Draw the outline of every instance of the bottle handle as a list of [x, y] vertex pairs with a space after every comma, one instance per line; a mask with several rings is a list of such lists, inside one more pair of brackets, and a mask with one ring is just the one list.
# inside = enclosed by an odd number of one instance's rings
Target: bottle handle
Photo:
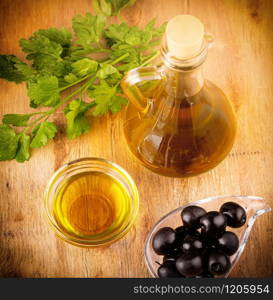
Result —
[[132, 70], [127, 73], [121, 83], [121, 88], [122, 86], [123, 91], [130, 101], [139, 111], [144, 112], [149, 108], [151, 102], [161, 93], [163, 89], [163, 85], [165, 80], [160, 71], [157, 67], [140, 67]]

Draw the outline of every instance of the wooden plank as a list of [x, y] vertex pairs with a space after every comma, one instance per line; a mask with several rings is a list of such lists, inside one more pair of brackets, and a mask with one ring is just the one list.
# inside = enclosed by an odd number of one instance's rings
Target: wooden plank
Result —
[[[273, 110], [272, 100], [273, 94], [273, 61], [272, 56], [273, 1], [221, 0], [168, 0], [139, 0], [134, 7], [126, 10], [124, 17], [131, 24], [143, 25], [152, 18], [156, 16], [159, 24], [180, 13], [189, 13], [197, 16], [205, 23], [207, 30], [215, 35], [215, 41], [205, 65], [206, 77], [219, 85], [235, 104], [239, 126], [237, 139], [234, 147], [227, 159], [211, 172], [190, 179], [175, 179], [162, 177], [152, 173], [137, 163], [129, 153], [122, 135], [122, 113], [93, 120], [93, 129], [87, 134], [73, 141], [66, 140], [63, 133], [59, 134], [55, 141], [42, 149], [35, 150], [29, 163], [20, 164], [13, 162], [0, 162], [0, 276], [33, 277], [141, 277], [149, 276], [143, 260], [143, 247], [147, 232], [162, 215], [179, 206], [195, 200], [214, 195], [233, 194], [252, 194], [266, 197], [272, 204], [273, 192], [272, 184], [273, 150], [272, 120]], [[114, 161], [126, 169], [136, 181], [141, 197], [140, 214], [134, 227], [124, 239], [117, 243], [101, 249], [80, 249], [62, 242], [51, 232], [44, 218], [42, 194], [48, 180], [55, 170], [64, 163], [84, 156], [98, 156]], [[91, 9], [91, 0], [42, 0], [38, 1], [30, 0], [1, 0], [0, 5], [0, 53], [13, 53], [23, 57], [17, 42], [21, 37], [27, 37], [34, 31], [41, 28], [71, 26], [71, 18], [76, 14], [82, 14]], [[272, 233], [272, 213], [262, 216], [256, 223], [245, 252], [231, 276], [244, 277], [264, 277], [273, 275], [272, 250], [273, 246]], [[17, 85], [0, 80], [0, 113], [21, 113], [30, 111], [24, 85]], [[64, 126], [62, 117], [59, 113], [55, 119], [59, 125]]]

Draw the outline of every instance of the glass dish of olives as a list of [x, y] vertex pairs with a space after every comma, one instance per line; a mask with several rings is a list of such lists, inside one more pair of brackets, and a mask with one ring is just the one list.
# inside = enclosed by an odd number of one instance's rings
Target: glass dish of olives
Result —
[[228, 277], [231, 271], [239, 259], [245, 247], [253, 225], [257, 217], [272, 209], [263, 198], [254, 196], [217, 196], [196, 201], [184, 206], [178, 208], [172, 211], [159, 220], [150, 231], [146, 240], [145, 249], [145, 260], [150, 273], [154, 277], [162, 277], [169, 278], [173, 277], [188, 278], [217, 277]]

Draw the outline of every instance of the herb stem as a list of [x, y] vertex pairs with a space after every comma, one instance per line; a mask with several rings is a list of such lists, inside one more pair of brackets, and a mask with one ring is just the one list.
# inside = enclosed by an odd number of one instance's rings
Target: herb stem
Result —
[[80, 49], [75, 50], [74, 56], [79, 58], [83, 58], [88, 56], [84, 56], [87, 55], [97, 53], [110, 53], [111, 51], [111, 50], [106, 48], [100, 47], [92, 49], [84, 49], [78, 48]]
[[42, 114], [44, 114], [48, 112], [46, 111], [41, 111], [39, 112], [35, 112], [29, 114], [32, 116]]
[[[95, 74], [93, 73], [89, 74], [87, 74], [87, 75], [81, 78], [76, 81], [72, 82], [72, 83], [61, 88], [58, 90], [61, 92], [81, 82], [85, 80]], [[129, 55], [130, 54], [126, 53], [116, 59], [114, 60], [109, 60], [104, 62], [106, 63], [110, 63], [114, 65], [115, 64], [116, 64], [125, 58], [129, 56]]]
[[150, 57], [143, 62], [140, 66], [141, 67], [146, 66], [148, 64], [157, 57], [159, 56], [160, 52], [158, 51], [155, 53]]
[[27, 125], [29, 126], [25, 127], [25, 129], [23, 131], [23, 133], [26, 133], [27, 131], [41, 120], [47, 116], [47, 114], [44, 114], [44, 115], [38, 118], [32, 122]]
[[[39, 114], [43, 114], [43, 115], [32, 122], [24, 129], [24, 133], [36, 124], [41, 120], [46, 117], [46, 119], [58, 109], [58, 108], [69, 100], [77, 94], [82, 93], [88, 89], [89, 87], [93, 82], [93, 81], [96, 77], [96, 74], [92, 79], [88, 81], [69, 95], [63, 99], [60, 103], [51, 109], [47, 111], [43, 112], [36, 112], [32, 114], [34, 115]], [[61, 92], [68, 88], [73, 86], [91, 77], [94, 73], [90, 74], [87, 74], [87, 75], [72, 83], [64, 87], [59, 90]], [[123, 55], [112, 61], [110, 61], [113, 65], [117, 63], [125, 58], [130, 55], [127, 53], [123, 54]], [[94, 101], [94, 105], [96, 104]]]
[[92, 53], [103, 53], [103, 52], [107, 53], [111, 52], [111, 50], [104, 48], [97, 48], [93, 50]]
[[[83, 85], [79, 88], [74, 91], [69, 95], [63, 99], [60, 103], [51, 109], [47, 111], [43, 112], [39, 112], [40, 114], [44, 114], [43, 115], [32, 122], [28, 124], [28, 125], [23, 131], [24, 133], [27, 132], [27, 131], [41, 120], [44, 118], [47, 118], [44, 120], [47, 120], [51, 114], [53, 114], [58, 108], [69, 100], [74, 96], [79, 93], [84, 91], [92, 84], [92, 80], [88, 81]], [[32, 113], [35, 114], [39, 114], [37, 113]]]
[[[72, 97], [88, 88], [90, 84], [91, 85], [92, 84], [92, 80], [91, 80], [89, 81], [88, 81], [83, 85], [77, 89], [69, 95], [63, 99], [60, 103], [59, 105], [58, 103], [58, 107], [62, 105], [64, 103], [71, 99]], [[94, 75], [94, 77], [93, 80], [95, 77]]]
[[85, 76], [76, 81], [75, 81], [70, 84], [59, 89], [60, 93], [61, 92], [67, 89], [68, 88], [73, 86], [79, 83], [92, 76], [94, 73], [89, 74], [91, 73], [88, 74]]
[[117, 64], [119, 62], [125, 58], [129, 56], [129, 53], [126, 53], [116, 59], [114, 60], [107, 60], [103, 63], [111, 63], [113, 65]]

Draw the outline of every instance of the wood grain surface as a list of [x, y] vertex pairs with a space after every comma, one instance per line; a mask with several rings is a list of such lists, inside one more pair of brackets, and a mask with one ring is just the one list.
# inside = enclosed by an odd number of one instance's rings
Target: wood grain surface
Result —
[[[215, 42], [209, 53], [205, 66], [205, 76], [221, 87], [236, 107], [239, 128], [236, 142], [231, 153], [217, 168], [203, 175], [187, 179], [165, 178], [152, 173], [136, 162], [129, 152], [122, 134], [122, 113], [92, 120], [92, 131], [72, 141], [66, 139], [62, 130], [55, 139], [42, 149], [34, 150], [30, 161], [20, 165], [14, 161], [0, 162], [0, 276], [5, 277], [149, 277], [143, 256], [143, 247], [147, 232], [160, 217], [175, 208], [192, 201], [215, 195], [234, 194], [244, 194], [262, 196], [273, 204], [272, 172], [273, 168], [273, 127], [272, 123], [273, 109], [273, 1], [243, 0], [138, 0], [134, 7], [126, 10], [123, 15], [129, 23], [142, 26], [152, 18], [157, 17], [158, 25], [179, 13], [187, 13], [195, 15], [203, 21], [207, 30], [215, 35]], [[51, 230], [45, 220], [43, 213], [43, 192], [48, 181], [56, 169], [66, 162], [86, 156], [96, 156], [106, 158], [119, 164], [131, 174], [138, 186], [141, 198], [139, 217], [133, 228], [125, 238], [108, 247], [97, 249], [83, 249], [72, 246], [58, 239]], [[71, 19], [76, 14], [83, 14], [92, 9], [90, 0], [0, 0], [0, 54], [14, 53], [22, 58], [22, 53], [18, 45], [18, 40], [23, 37], [28, 38], [33, 31], [42, 28], [65, 26], [71, 28]], [[236, 277], [262, 277], [273, 276], [273, 267], [272, 212], [260, 217], [254, 227], [248, 244], [238, 264], [230, 275]], [[18, 85], [0, 80], [0, 113], [25, 113], [30, 111], [25, 84]], [[59, 113], [54, 120], [64, 130], [63, 116]]]

